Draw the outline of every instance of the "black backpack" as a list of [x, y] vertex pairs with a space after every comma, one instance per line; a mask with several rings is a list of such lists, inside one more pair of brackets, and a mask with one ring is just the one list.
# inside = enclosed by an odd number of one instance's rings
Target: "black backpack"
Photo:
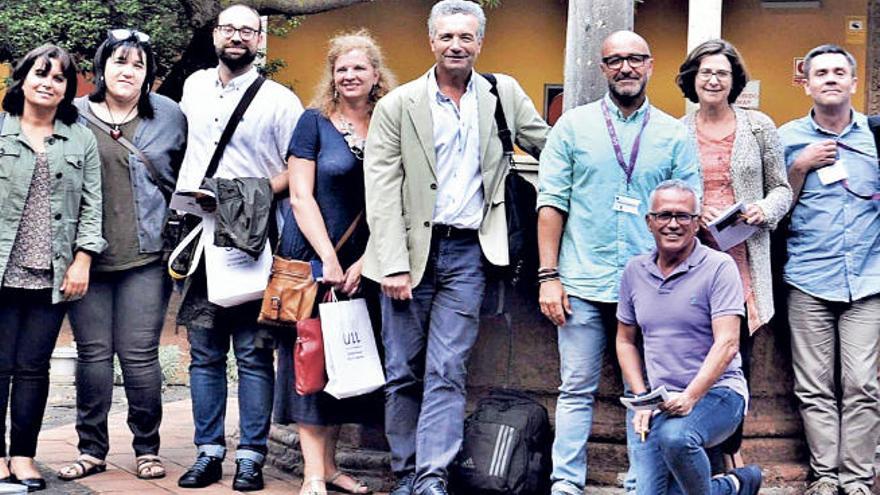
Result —
[[466, 419], [462, 449], [450, 469], [450, 485], [457, 493], [489, 495], [542, 495], [549, 491], [549, 480], [551, 468], [551, 445], [553, 436], [546, 408], [523, 393], [511, 390], [493, 390], [489, 395], [478, 402], [476, 410]]

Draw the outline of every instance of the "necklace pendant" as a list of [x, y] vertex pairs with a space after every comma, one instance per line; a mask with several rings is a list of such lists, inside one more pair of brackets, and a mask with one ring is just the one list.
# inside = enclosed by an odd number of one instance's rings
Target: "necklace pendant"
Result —
[[118, 128], [113, 127], [110, 131], [110, 135], [112, 139], [117, 140], [122, 136], [122, 131]]

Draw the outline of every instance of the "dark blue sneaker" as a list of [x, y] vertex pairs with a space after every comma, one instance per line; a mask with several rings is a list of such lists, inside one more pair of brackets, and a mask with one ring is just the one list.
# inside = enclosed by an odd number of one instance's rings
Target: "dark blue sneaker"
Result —
[[741, 468], [737, 468], [730, 471], [728, 473], [736, 477], [740, 483], [739, 495], [757, 495], [761, 487], [763, 476], [760, 468], [754, 464], [750, 464]]
[[416, 477], [415, 473], [410, 473], [399, 479], [393, 489], [388, 495], [413, 495], [414, 491], [414, 486]]

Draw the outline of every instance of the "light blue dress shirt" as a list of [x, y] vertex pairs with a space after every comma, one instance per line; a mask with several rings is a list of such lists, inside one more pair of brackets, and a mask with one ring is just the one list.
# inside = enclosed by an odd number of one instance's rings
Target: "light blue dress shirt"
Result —
[[433, 223], [477, 230], [482, 222], [483, 193], [480, 163], [480, 144], [478, 106], [475, 83], [475, 77], [482, 77], [473, 71], [457, 107], [455, 102], [440, 91], [434, 72], [432, 69], [428, 77], [428, 99], [430, 104], [433, 126], [434, 147], [436, 155], [436, 171], [438, 186], [436, 203], [433, 215]]
[[[847, 302], [855, 301], [880, 292], [880, 201], [862, 199], [850, 193], [839, 183], [823, 185], [815, 169], [807, 173], [802, 191], [793, 208], [789, 238], [787, 244], [788, 258], [784, 268], [784, 281], [798, 289], [815, 297], [829, 301]], [[839, 135], [821, 128], [810, 115], [790, 122], [779, 128], [779, 135], [784, 147], [786, 164], [790, 168], [796, 158], [807, 145], [818, 141], [831, 139], [845, 144], [871, 156], [838, 147], [838, 155], [847, 170], [849, 188], [858, 194], [869, 196], [880, 190], [876, 147], [865, 115], [853, 111], [852, 122]]]
[[[559, 254], [559, 270], [562, 283], [569, 294], [586, 300], [617, 303], [619, 280], [627, 263], [633, 256], [652, 251], [655, 242], [646, 225], [645, 216], [648, 211], [650, 193], [662, 181], [675, 178], [685, 181], [700, 193], [702, 185], [698, 160], [683, 123], [646, 102], [635, 112], [625, 119], [607, 93], [603, 99], [609, 108], [625, 161], [629, 163], [633, 143], [640, 131], [646, 113], [650, 107], [650, 120], [644, 131], [631, 183], [627, 184], [626, 175], [618, 164], [600, 104], [600, 100], [566, 111], [551, 130], [540, 159], [538, 208], [549, 206], [567, 213]], [[639, 200], [638, 215], [613, 210], [616, 195], [622, 195]]]

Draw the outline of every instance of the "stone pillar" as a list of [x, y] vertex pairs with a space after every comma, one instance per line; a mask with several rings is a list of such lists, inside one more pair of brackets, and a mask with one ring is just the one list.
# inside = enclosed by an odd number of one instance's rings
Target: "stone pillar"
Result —
[[[721, 38], [722, 14], [722, 0], [689, 0], [688, 11], [688, 27], [687, 50], [688, 53], [700, 44], [711, 39]], [[698, 105], [685, 99], [685, 112], [690, 113], [696, 111]]]
[[602, 40], [614, 31], [632, 29], [634, 24], [634, 6], [632, 1], [624, 0], [569, 0], [564, 87], [564, 109], [566, 110], [599, 98], [605, 93], [607, 85], [599, 66]]
[[872, 115], [880, 113], [880, 0], [868, 0], [868, 29], [866, 53], [866, 80], [863, 84], [866, 95], [865, 113]]

